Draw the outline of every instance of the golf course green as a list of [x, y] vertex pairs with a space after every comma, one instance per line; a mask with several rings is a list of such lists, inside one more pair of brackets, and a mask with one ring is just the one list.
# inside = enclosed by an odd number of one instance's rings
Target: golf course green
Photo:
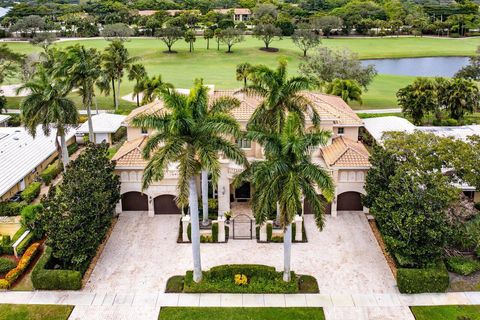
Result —
[[[213, 84], [220, 88], [236, 88], [242, 84], [235, 79], [235, 66], [240, 63], [245, 62], [275, 66], [280, 57], [286, 58], [289, 62], [289, 70], [292, 75], [297, 74], [298, 66], [303, 60], [302, 53], [293, 43], [290, 38], [274, 41], [271, 46], [280, 49], [274, 53], [259, 50], [263, 43], [252, 37], [246, 37], [246, 41], [235, 45], [233, 49], [233, 53], [227, 54], [223, 45], [217, 51], [217, 44], [214, 40], [210, 40], [210, 49], [206, 50], [206, 40], [200, 37], [195, 41], [194, 52], [190, 53], [188, 49], [188, 45], [182, 38], [173, 47], [177, 54], [165, 54], [166, 47], [159, 39], [151, 38], [135, 38], [125, 43], [131, 55], [140, 57], [150, 76], [161, 74], [164, 80], [173, 84], [178, 87], [189, 87], [195, 78], [203, 78], [205, 84]], [[475, 50], [480, 44], [480, 38], [451, 39], [443, 38], [413, 37], [392, 38], [339, 38], [322, 40], [322, 46], [338, 49], [347, 49], [358, 54], [360, 59], [441, 56], [470, 56], [475, 54]], [[363, 95], [363, 105], [352, 104], [352, 108], [359, 109], [393, 108], [397, 106], [395, 94], [399, 89], [412, 81], [415, 77], [379, 74]], [[104, 39], [83, 39], [58, 42], [54, 46], [65, 47], [77, 43], [81, 43], [88, 47], [102, 49], [109, 43]], [[38, 52], [42, 49], [25, 42], [7, 42], [8, 46], [14, 51], [26, 54]], [[112, 99], [108, 97], [103, 97], [98, 94], [98, 107], [102, 109], [112, 108]], [[131, 93], [133, 84], [125, 79], [122, 84], [121, 96]], [[17, 108], [20, 98], [8, 98], [8, 108]], [[123, 101], [121, 107], [125, 113], [134, 106], [130, 102]], [[19, 79], [8, 79], [7, 83], [18, 83]], [[75, 101], [80, 102], [75, 94]]]

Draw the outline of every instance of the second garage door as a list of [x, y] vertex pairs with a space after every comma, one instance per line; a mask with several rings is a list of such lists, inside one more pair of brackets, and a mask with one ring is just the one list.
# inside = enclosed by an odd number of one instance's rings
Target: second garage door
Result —
[[156, 197], [154, 200], [154, 208], [155, 214], [179, 214], [181, 213], [175, 201], [175, 197], [172, 195], [163, 195]]
[[363, 206], [361, 202], [361, 197], [360, 193], [356, 192], [346, 192], [339, 195], [338, 194], [337, 203], [337, 210], [340, 211], [361, 211], [363, 210]]

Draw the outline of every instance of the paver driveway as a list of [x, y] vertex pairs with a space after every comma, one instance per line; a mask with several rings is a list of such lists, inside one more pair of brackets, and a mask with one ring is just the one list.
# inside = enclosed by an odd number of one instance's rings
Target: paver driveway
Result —
[[[122, 213], [85, 289], [91, 291], [123, 292], [164, 290], [168, 277], [183, 273], [192, 267], [191, 250], [190, 244], [176, 244], [179, 221], [179, 216], [163, 216], [147, 217], [145, 213], [127, 212]], [[397, 293], [394, 279], [386, 263], [364, 215], [359, 213], [344, 213], [335, 218], [330, 216], [326, 216], [326, 226], [322, 232], [317, 230], [312, 216], [306, 216], [306, 227], [309, 243], [294, 244], [292, 251], [292, 269], [298, 273], [311, 274], [317, 278], [321, 293], [337, 294], [368, 293]], [[231, 240], [225, 244], [201, 244], [202, 264], [204, 270], [219, 264], [244, 263], [252, 263], [272, 265], [281, 271], [283, 260], [283, 244], [260, 244], [253, 240]]]

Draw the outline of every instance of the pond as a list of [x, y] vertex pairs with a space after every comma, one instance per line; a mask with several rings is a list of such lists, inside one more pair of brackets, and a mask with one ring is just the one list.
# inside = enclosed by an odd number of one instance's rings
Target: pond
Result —
[[371, 64], [375, 66], [379, 74], [405, 75], [406, 76], [421, 76], [434, 77], [438, 76], [445, 77], [453, 77], [455, 73], [465, 65], [469, 64], [469, 57], [425, 57], [423, 58], [410, 58], [388, 59], [362, 60], [362, 65], [369, 65]]

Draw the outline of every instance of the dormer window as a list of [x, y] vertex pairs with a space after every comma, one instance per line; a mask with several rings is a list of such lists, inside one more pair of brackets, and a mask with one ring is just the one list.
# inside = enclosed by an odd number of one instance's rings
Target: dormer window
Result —
[[338, 130], [338, 135], [343, 135], [344, 133], [344, 128], [343, 127], [339, 127]]
[[146, 135], [148, 134], [148, 129], [144, 127], [142, 127], [141, 130], [141, 134]]

